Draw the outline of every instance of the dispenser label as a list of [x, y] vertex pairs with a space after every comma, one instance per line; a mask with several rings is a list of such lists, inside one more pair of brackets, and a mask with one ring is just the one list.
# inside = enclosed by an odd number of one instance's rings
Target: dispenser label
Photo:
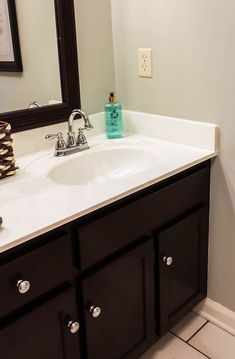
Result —
[[115, 110], [114, 109], [111, 113], [111, 118], [114, 119], [118, 118], [118, 112]]

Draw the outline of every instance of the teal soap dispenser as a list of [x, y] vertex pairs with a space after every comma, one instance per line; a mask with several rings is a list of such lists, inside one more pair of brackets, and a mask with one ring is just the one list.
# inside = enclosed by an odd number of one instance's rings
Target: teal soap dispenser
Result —
[[116, 98], [113, 92], [111, 92], [109, 98], [109, 102], [105, 104], [105, 116], [106, 130], [107, 138], [111, 139], [122, 138], [123, 136], [122, 115], [122, 107], [120, 103], [116, 101]]

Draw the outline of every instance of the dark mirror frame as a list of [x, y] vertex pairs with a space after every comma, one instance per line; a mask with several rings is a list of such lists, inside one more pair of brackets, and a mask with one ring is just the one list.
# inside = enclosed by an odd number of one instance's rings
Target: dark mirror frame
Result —
[[18, 28], [16, 11], [15, 0], [8, 0], [7, 2], [8, 6], [9, 16], [10, 25], [12, 41], [14, 60], [12, 61], [1, 61], [0, 66], [0, 71], [23, 72], [21, 55], [19, 39]]
[[63, 103], [54, 105], [45, 106], [40, 108], [26, 109], [2, 113], [0, 115], [0, 121], [5, 121], [10, 123], [12, 127], [12, 132], [16, 132], [66, 121], [73, 109], [80, 108], [80, 96], [79, 81], [78, 64], [77, 51], [76, 28], [75, 21], [74, 0], [54, 0], [55, 4], [55, 8], [57, 32], [58, 50], [60, 69], [60, 74], [61, 88]]

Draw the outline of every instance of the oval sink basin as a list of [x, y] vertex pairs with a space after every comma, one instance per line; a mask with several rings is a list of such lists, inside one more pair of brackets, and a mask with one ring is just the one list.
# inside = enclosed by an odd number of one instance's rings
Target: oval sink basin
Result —
[[77, 185], [98, 184], [102, 184], [111, 181], [121, 180], [127, 177], [134, 176], [152, 167], [156, 161], [156, 156], [142, 149], [132, 148], [118, 148], [116, 149], [112, 149], [83, 152], [81, 156], [75, 157], [64, 161], [53, 168], [48, 174], [49, 178], [55, 182], [66, 185]]

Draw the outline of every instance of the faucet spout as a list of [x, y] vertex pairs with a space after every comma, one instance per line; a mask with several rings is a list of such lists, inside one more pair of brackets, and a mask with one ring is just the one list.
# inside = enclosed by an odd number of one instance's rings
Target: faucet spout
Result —
[[72, 147], [76, 147], [77, 143], [73, 129], [73, 123], [76, 116], [78, 115], [83, 119], [84, 123], [84, 128], [82, 128], [86, 130], [94, 128], [93, 127], [91, 123], [87, 114], [83, 111], [79, 109], [74, 109], [68, 119], [68, 132], [67, 143], [67, 147], [72, 148]]
[[90, 121], [88, 116], [84, 111], [77, 109], [74, 109], [69, 117], [68, 124], [68, 132], [71, 133], [73, 132], [73, 122], [76, 116], [79, 115], [84, 121], [84, 128], [87, 129], [92, 129], [93, 127]]

